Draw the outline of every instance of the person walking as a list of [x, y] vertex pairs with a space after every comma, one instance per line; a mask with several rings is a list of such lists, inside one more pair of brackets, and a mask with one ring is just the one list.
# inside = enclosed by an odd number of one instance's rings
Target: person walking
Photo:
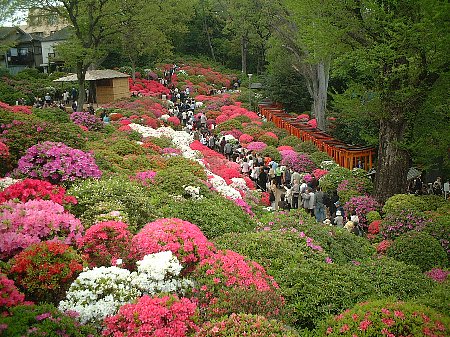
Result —
[[321, 223], [325, 220], [326, 216], [325, 212], [324, 195], [323, 191], [322, 191], [320, 186], [318, 186], [315, 193], [315, 203], [314, 212], [316, 219], [317, 222]]

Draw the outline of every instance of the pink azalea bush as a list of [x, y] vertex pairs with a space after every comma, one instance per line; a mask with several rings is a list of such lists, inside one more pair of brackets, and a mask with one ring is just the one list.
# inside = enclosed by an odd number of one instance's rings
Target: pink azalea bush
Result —
[[190, 336], [199, 329], [196, 324], [196, 319], [198, 312], [195, 303], [186, 298], [179, 298], [175, 296], [156, 297], [152, 298], [146, 294], [133, 304], [126, 304], [119, 308], [119, 312], [115, 315], [105, 318], [102, 336], [107, 337], [116, 337], [120, 336], [135, 337], [151, 336], [158, 337], [185, 337]]
[[156, 172], [154, 171], [146, 171], [144, 172], [140, 172], [136, 173], [134, 179], [138, 181], [145, 186], [147, 186], [153, 183], [156, 175]]
[[0, 159], [4, 159], [8, 158], [10, 154], [9, 151], [9, 147], [4, 143], [0, 141]]
[[244, 312], [258, 314], [262, 314], [268, 317], [278, 317], [284, 304], [284, 299], [279, 292], [279, 287], [272, 277], [268, 275], [263, 267], [257, 263], [246, 258], [238, 253], [228, 250], [223, 250], [216, 253], [207, 258], [202, 260], [192, 274], [196, 281], [196, 286], [192, 291], [192, 296], [198, 300], [200, 307], [205, 314], [207, 318], [218, 317], [235, 312]]
[[5, 259], [9, 258], [34, 243], [37, 243], [43, 240], [59, 239], [68, 244], [74, 244], [81, 236], [83, 231], [83, 227], [80, 220], [76, 219], [72, 214], [65, 212], [63, 206], [52, 201], [46, 200], [31, 200], [24, 203], [16, 203], [12, 201], [8, 201], [0, 206], [0, 258]]
[[34, 179], [25, 179], [25, 180], [16, 182], [0, 192], [0, 204], [13, 199], [17, 199], [23, 202], [30, 200], [51, 200], [62, 205], [69, 203], [76, 204], [77, 202], [76, 198], [72, 196], [66, 195], [66, 191], [63, 187], [51, 184], [50, 182]]
[[9, 308], [25, 303], [25, 295], [20, 292], [15, 285], [13, 280], [8, 279], [5, 274], [0, 273], [0, 316], [6, 315]]
[[313, 175], [317, 178], [315, 179], [319, 179], [328, 173], [328, 171], [323, 169], [318, 168], [312, 171]]
[[255, 139], [250, 135], [246, 134], [242, 134], [239, 138], [239, 142], [242, 144], [247, 144], [253, 141]]
[[385, 299], [368, 302], [358, 304], [353, 308], [325, 321], [316, 332], [316, 336], [349, 336], [347, 337], [360, 336], [374, 337], [383, 336], [389, 337], [412, 336], [425, 336], [444, 337], [449, 335], [450, 319], [427, 307], [412, 303], [404, 302], [395, 302]]
[[201, 260], [206, 258], [211, 255], [214, 249], [214, 245], [208, 240], [197, 226], [187, 221], [176, 218], [163, 218], [147, 224], [133, 237], [131, 245], [131, 256], [136, 260], [142, 259], [145, 255], [165, 251], [171, 251], [188, 270]]
[[109, 266], [113, 265], [116, 260], [124, 258], [128, 255], [133, 235], [128, 229], [128, 225], [125, 223], [117, 221], [106, 221], [102, 222], [99, 222], [87, 229], [83, 237], [78, 240], [77, 243], [78, 248], [92, 267]]
[[18, 162], [18, 167], [15, 173], [56, 183], [64, 181], [72, 181], [78, 178], [101, 178], [101, 172], [95, 162], [93, 156], [80, 150], [71, 148], [63, 143], [51, 142], [47, 141], [33, 146], [27, 150], [25, 155], [20, 158]]
[[296, 151], [285, 150], [281, 152], [282, 156], [281, 165], [290, 166], [294, 171], [299, 172], [312, 172], [317, 167], [307, 154], [294, 152]]
[[359, 196], [357, 197], [352, 197], [348, 202], [344, 204], [344, 209], [349, 216], [350, 216], [354, 210], [359, 219], [359, 223], [365, 228], [368, 227], [366, 216], [370, 211], [379, 210], [380, 206], [377, 201], [373, 198], [369, 196]]
[[86, 127], [90, 131], [94, 130], [98, 130], [103, 129], [104, 125], [101, 119], [98, 117], [87, 112], [81, 111], [76, 111], [78, 112], [73, 112], [70, 116], [70, 118], [75, 124]]
[[259, 152], [265, 149], [267, 146], [268, 145], [263, 142], [252, 142], [248, 144], [247, 149], [247, 150], [252, 151]]
[[450, 271], [441, 269], [439, 268], [434, 268], [424, 274], [428, 276], [428, 277], [439, 283], [442, 283], [446, 281], [450, 272]]
[[418, 211], [405, 209], [398, 212], [394, 212], [390, 213], [382, 220], [381, 231], [380, 231], [382, 236], [387, 239], [394, 239], [402, 234], [412, 230], [417, 231], [422, 231], [427, 225], [431, 223], [431, 220], [422, 213]]

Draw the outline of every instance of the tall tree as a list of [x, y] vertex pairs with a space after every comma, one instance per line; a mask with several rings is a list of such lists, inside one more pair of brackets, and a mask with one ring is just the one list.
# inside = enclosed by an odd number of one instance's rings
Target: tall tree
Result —
[[[450, 43], [450, 27], [449, 22], [450, 4], [443, 0], [332, 0], [328, 1], [335, 9], [332, 17], [322, 20], [312, 37], [321, 38], [336, 48], [340, 53], [334, 65], [336, 75], [345, 77], [347, 81], [347, 90], [343, 93], [348, 99], [347, 107], [354, 108], [357, 112], [369, 115], [377, 120], [379, 124], [378, 156], [375, 192], [381, 202], [396, 193], [403, 193], [406, 189], [408, 168], [411, 162], [411, 152], [408, 148], [411, 140], [409, 136], [417, 123], [416, 116], [422, 111], [433, 88], [439, 85], [440, 78], [449, 71], [450, 57], [448, 50]], [[446, 125], [447, 133], [450, 132], [447, 121]], [[339, 34], [328, 34], [331, 30]]]

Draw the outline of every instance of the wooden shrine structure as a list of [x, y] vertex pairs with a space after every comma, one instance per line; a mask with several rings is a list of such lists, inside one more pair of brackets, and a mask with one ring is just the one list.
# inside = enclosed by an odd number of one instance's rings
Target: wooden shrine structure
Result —
[[375, 148], [349, 145], [335, 139], [331, 135], [312, 127], [304, 122], [300, 121], [283, 110], [281, 105], [272, 103], [260, 103], [258, 106], [259, 111], [268, 121], [272, 121], [277, 127], [282, 128], [288, 131], [290, 135], [293, 135], [305, 142], [310, 141], [321, 151], [326, 153], [335, 160], [336, 163], [345, 168], [352, 169], [356, 167], [360, 167], [366, 170], [371, 170], [373, 166], [373, 161], [375, 154]]

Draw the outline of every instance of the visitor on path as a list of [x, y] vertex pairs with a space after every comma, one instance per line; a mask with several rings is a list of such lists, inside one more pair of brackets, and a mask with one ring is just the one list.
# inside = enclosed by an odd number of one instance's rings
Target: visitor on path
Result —
[[343, 228], [343, 224], [344, 220], [340, 210], [336, 211], [336, 215], [333, 220], [334, 225], [338, 227]]
[[224, 146], [224, 153], [226, 156], [228, 160], [232, 160], [232, 156], [233, 150], [232, 144], [228, 141], [227, 140]]
[[324, 202], [324, 194], [319, 185], [315, 193], [315, 204], [314, 211], [316, 219], [317, 222], [321, 223], [326, 217], [325, 207]]
[[437, 177], [436, 181], [434, 181], [433, 186], [433, 194], [438, 195], [442, 195], [442, 182], [441, 177]]
[[265, 192], [267, 191], [268, 173], [268, 168], [263, 166], [261, 166], [260, 169], [260, 175], [259, 173], [257, 184], [259, 189]]
[[315, 198], [314, 193], [311, 188], [307, 187], [304, 193], [301, 194], [303, 202], [303, 207], [307, 213], [308, 213], [312, 216], [314, 216], [314, 203]]
[[300, 186], [299, 181], [295, 179], [292, 186], [291, 190], [292, 196], [292, 207], [293, 209], [297, 209], [299, 203], [298, 203], [300, 196]]
[[70, 104], [69, 103], [69, 98], [70, 96], [68, 90], [65, 90], [63, 94], [63, 103], [66, 105]]

